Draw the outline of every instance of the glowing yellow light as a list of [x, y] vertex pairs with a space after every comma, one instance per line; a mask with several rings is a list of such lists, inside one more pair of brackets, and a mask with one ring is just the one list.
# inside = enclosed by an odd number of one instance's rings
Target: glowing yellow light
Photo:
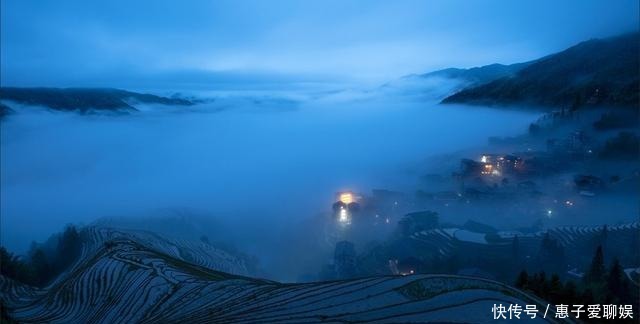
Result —
[[347, 211], [343, 208], [340, 209], [339, 217], [339, 221], [344, 223], [348, 221], [348, 218]]
[[348, 204], [353, 202], [354, 200], [353, 195], [350, 193], [342, 193], [341, 195], [340, 193], [339, 200], [343, 203]]

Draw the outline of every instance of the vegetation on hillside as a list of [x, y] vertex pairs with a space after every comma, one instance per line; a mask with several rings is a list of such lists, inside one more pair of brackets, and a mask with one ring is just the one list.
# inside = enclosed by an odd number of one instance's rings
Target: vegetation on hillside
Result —
[[62, 233], [54, 236], [46, 244], [38, 244], [34, 242], [26, 258], [14, 254], [10, 252], [3, 247], [0, 247], [0, 274], [26, 284], [39, 287], [44, 287], [70, 266], [80, 256], [82, 249], [82, 240], [75, 226], [69, 224]]
[[609, 267], [605, 266], [602, 246], [598, 246], [592, 260], [588, 271], [580, 281], [569, 280], [563, 281], [556, 273], [548, 277], [544, 271], [532, 274], [522, 270], [515, 282], [516, 287], [534, 294], [554, 304], [575, 305], [592, 305], [596, 304], [603, 305], [613, 304], [618, 305], [633, 305], [637, 310], [638, 304], [638, 291], [627, 277], [618, 259], [613, 259]]
[[459, 68], [449, 68], [419, 75], [420, 78], [430, 78], [434, 77], [463, 80], [470, 85], [478, 85], [498, 79], [515, 75], [519, 71], [532, 63], [533, 62], [527, 62], [508, 65], [498, 64], [493, 64], [465, 69]]
[[640, 116], [639, 111], [633, 110], [628, 113], [624, 113], [619, 111], [614, 112], [612, 111], [606, 112], [601, 115], [600, 118], [593, 123], [593, 127], [595, 130], [602, 131], [617, 129], [634, 128], [640, 126]]
[[624, 131], [619, 133], [614, 137], [607, 140], [603, 146], [599, 154], [601, 158], [608, 159], [617, 159], [632, 160], [640, 158], [640, 137], [637, 135], [631, 132]]
[[123, 90], [107, 88], [26, 88], [4, 87], [0, 89], [0, 99], [11, 101], [26, 105], [33, 105], [44, 106], [54, 110], [69, 111], [78, 111], [84, 113], [94, 110], [103, 111], [119, 111], [123, 112], [136, 110], [130, 103], [135, 102], [153, 104], [176, 105], [191, 105], [192, 103], [188, 100], [177, 98], [169, 98], [146, 94], [137, 93]]
[[490, 105], [504, 105], [529, 104], [541, 106], [568, 107], [574, 110], [584, 106], [614, 106], [637, 107], [639, 102], [640, 76], [638, 72], [640, 68], [640, 40], [638, 32], [612, 38], [591, 40], [581, 43], [566, 50], [540, 59], [519, 71], [512, 77], [504, 77], [485, 84], [468, 88], [444, 99], [442, 103], [460, 103]]

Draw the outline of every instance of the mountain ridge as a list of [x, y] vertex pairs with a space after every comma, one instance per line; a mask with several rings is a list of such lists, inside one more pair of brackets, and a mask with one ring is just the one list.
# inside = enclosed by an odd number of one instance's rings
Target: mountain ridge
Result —
[[52, 110], [65, 111], [77, 111], [83, 113], [87, 113], [93, 111], [108, 111], [126, 113], [137, 111], [133, 102], [148, 104], [180, 105], [189, 106], [193, 104], [191, 101], [185, 99], [164, 97], [113, 88], [61, 88], [39, 87], [30, 88], [10, 87], [0, 87], [0, 100], [10, 101], [25, 105], [29, 105], [44, 106]]
[[443, 99], [441, 103], [458, 103], [476, 105], [501, 105], [530, 104], [549, 107], [570, 107], [574, 109], [584, 106], [610, 106], [637, 107], [639, 102], [640, 79], [639, 75], [640, 69], [640, 39], [638, 31], [614, 37], [584, 41], [557, 53], [551, 54], [534, 61], [511, 76], [504, 77], [479, 85], [469, 87]]
[[459, 79], [466, 82], [468, 86], [473, 85], [477, 85], [500, 78], [514, 75], [517, 72], [533, 63], [535, 61], [530, 61], [521, 63], [507, 64], [495, 63], [486, 65], [468, 68], [447, 68], [421, 74], [409, 75], [415, 77], [424, 78], [437, 77], [453, 79]]

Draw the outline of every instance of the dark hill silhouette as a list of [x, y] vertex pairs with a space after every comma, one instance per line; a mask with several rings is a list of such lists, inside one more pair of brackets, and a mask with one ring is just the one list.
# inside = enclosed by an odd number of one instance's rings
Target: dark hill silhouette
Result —
[[44, 106], [54, 110], [69, 111], [78, 111], [84, 113], [94, 110], [97, 111], [116, 111], [121, 112], [136, 111], [135, 107], [130, 103], [135, 102], [150, 104], [179, 105], [189, 105], [193, 104], [189, 100], [173, 98], [169, 98], [148, 94], [144, 94], [117, 89], [109, 88], [28, 88], [2, 87], [0, 90], [0, 99], [12, 101], [22, 104]]
[[640, 42], [639, 33], [635, 32], [615, 37], [603, 39], [595, 39], [583, 42], [558, 53], [541, 58], [518, 71], [512, 76], [503, 77], [484, 84], [464, 89], [444, 99], [442, 103], [458, 103], [484, 105], [505, 105], [528, 104], [542, 106], [579, 108], [585, 106], [612, 106], [637, 107], [639, 102], [640, 78]]

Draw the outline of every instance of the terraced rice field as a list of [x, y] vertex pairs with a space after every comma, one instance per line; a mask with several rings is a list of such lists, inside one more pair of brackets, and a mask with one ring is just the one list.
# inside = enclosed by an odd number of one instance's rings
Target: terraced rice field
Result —
[[[458, 229], [448, 228], [446, 229], [436, 229], [414, 233], [411, 238], [426, 251], [432, 251], [441, 256], [447, 256], [458, 250], [471, 249], [488, 257], [507, 255], [511, 252], [513, 236], [506, 237], [486, 243], [459, 240], [455, 235]], [[537, 255], [544, 235], [548, 232], [551, 238], [556, 239], [563, 248], [567, 251], [577, 250], [582, 251], [591, 249], [595, 238], [602, 234], [604, 226], [562, 226], [531, 234], [519, 234], [519, 245], [524, 254]], [[607, 226], [607, 244], [609, 249], [621, 253], [620, 258], [631, 259], [632, 255], [621, 255], [633, 253], [629, 246], [637, 246], [640, 235], [640, 221], [624, 224]]]
[[[165, 240], [148, 233], [118, 231], [109, 229], [93, 228], [88, 233], [91, 237], [80, 259], [73, 267], [45, 289], [36, 289], [19, 284], [7, 278], [0, 277], [1, 298], [12, 319], [27, 323], [193, 323], [197, 322], [218, 323], [238, 323], [373, 322], [379, 323], [434, 322], [493, 322], [492, 306], [497, 303], [508, 304], [536, 304], [542, 311], [547, 306], [545, 302], [504, 284], [482, 279], [441, 275], [385, 276], [339, 281], [298, 284], [284, 284], [213, 270], [223, 262], [219, 255], [190, 245], [181, 246], [176, 242]], [[554, 322], [551, 310], [546, 319], [536, 318], [539, 322]], [[192, 260], [186, 261], [184, 255], [189, 255]], [[207, 253], [213, 256], [211, 261], [206, 257]]]

